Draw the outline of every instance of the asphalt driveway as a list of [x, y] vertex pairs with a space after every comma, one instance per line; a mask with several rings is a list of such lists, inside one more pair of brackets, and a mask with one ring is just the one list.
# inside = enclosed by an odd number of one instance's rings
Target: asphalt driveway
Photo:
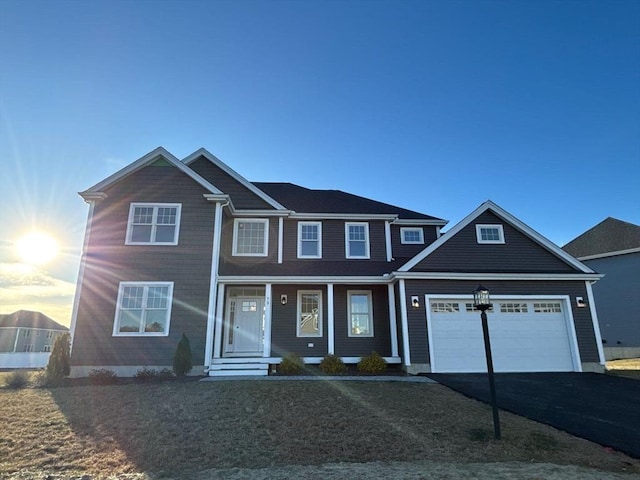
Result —
[[[495, 374], [497, 403], [500, 408], [536, 421], [547, 424], [564, 431], [625, 453], [640, 459], [640, 380], [590, 373], [539, 373], [517, 374]], [[490, 403], [488, 380], [486, 374], [428, 374], [430, 378], [469, 397]]]

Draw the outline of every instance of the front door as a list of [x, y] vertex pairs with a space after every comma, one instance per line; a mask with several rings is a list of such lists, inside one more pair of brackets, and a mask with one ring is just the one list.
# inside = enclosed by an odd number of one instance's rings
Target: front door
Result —
[[227, 308], [227, 329], [225, 337], [225, 352], [230, 354], [241, 355], [262, 355], [263, 349], [264, 315], [264, 298], [256, 297], [234, 297], [229, 300]]

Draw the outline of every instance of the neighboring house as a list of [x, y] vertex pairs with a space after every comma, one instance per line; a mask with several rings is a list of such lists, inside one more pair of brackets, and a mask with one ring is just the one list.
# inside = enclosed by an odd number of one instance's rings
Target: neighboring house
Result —
[[593, 287], [597, 305], [600, 328], [606, 360], [640, 357], [640, 226], [609, 217], [562, 247], [567, 252], [580, 260], [594, 270], [606, 276]]
[[0, 369], [17, 368], [36, 368], [46, 366], [55, 340], [59, 335], [68, 332], [68, 328], [59, 324], [40, 312], [22, 310], [9, 314], [0, 314]]
[[335, 190], [312, 190], [288, 183], [252, 183], [202, 148], [181, 161], [160, 147], [80, 194], [90, 207], [72, 319], [72, 375], [81, 376], [98, 367], [131, 376], [141, 367], [162, 368], [169, 366], [182, 333], [190, 338], [195, 374], [228, 375], [239, 373], [264, 374], [291, 351], [310, 363], [319, 363], [326, 354], [337, 355], [350, 364], [375, 350], [391, 364], [400, 364], [409, 372], [478, 372], [486, 370], [479, 313], [472, 309], [472, 291], [481, 283], [491, 291], [494, 308], [489, 313], [494, 363], [497, 371], [569, 371], [600, 370], [604, 361], [590, 283], [601, 277], [494, 203], [487, 201], [445, 234], [440, 232], [446, 220]]

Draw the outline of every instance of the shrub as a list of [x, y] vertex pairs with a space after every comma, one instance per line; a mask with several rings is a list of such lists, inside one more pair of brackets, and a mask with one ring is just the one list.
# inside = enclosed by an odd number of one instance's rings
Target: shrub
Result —
[[304, 369], [304, 362], [296, 353], [290, 353], [283, 358], [280, 364], [278, 369], [279, 373], [286, 375], [296, 375], [301, 373]]
[[106, 369], [92, 369], [88, 375], [89, 383], [93, 385], [106, 385], [115, 384], [117, 381], [117, 375], [114, 371]]
[[31, 378], [33, 384], [35, 388], [44, 388], [55, 384], [56, 382], [52, 381], [45, 370], [39, 370], [33, 374]]
[[28, 371], [22, 370], [14, 370], [8, 374], [5, 378], [5, 385], [9, 388], [15, 389], [19, 389], [26, 388], [29, 384], [30, 380], [30, 376]]
[[173, 371], [177, 377], [184, 377], [192, 368], [192, 358], [190, 343], [186, 335], [183, 332], [181, 339], [178, 344], [176, 350], [173, 361]]
[[373, 351], [369, 356], [362, 357], [360, 361], [358, 362], [357, 367], [358, 372], [366, 374], [378, 374], [383, 372], [386, 370], [387, 366], [386, 362], [377, 352]]
[[158, 372], [158, 377], [162, 380], [170, 379], [174, 377], [174, 373], [173, 373], [172, 369], [166, 368], [164, 368]]
[[136, 372], [134, 376], [135, 380], [141, 383], [148, 383], [152, 382], [165, 380], [169, 378], [173, 378], [173, 373], [171, 369], [166, 368], [161, 370], [151, 369], [144, 367]]
[[59, 382], [65, 377], [69, 376], [70, 372], [70, 337], [69, 333], [64, 333], [56, 338], [52, 350], [46, 370], [46, 374], [49, 380], [53, 382]]
[[330, 354], [324, 357], [320, 364], [320, 370], [324, 373], [330, 375], [338, 375], [346, 373], [346, 366], [340, 357]]

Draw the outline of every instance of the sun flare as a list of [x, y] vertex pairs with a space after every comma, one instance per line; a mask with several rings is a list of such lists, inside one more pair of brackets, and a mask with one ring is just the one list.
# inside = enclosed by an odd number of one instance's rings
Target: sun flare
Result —
[[41, 232], [32, 232], [23, 236], [17, 240], [16, 245], [17, 252], [21, 258], [22, 262], [33, 265], [40, 265], [45, 264], [53, 260], [58, 255], [59, 249], [57, 241], [51, 235]]

